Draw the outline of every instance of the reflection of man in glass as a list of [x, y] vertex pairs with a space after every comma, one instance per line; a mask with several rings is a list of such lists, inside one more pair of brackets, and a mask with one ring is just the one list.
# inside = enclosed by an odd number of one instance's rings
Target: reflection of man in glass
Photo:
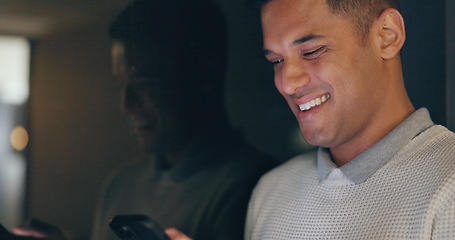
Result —
[[228, 125], [224, 112], [223, 95], [223, 81], [225, 69], [226, 53], [225, 29], [223, 16], [215, 6], [197, 2], [191, 4], [180, 1], [172, 1], [168, 3], [161, 3], [157, 1], [140, 1], [128, 7], [111, 26], [110, 33], [115, 42], [113, 46], [114, 74], [124, 81], [124, 86], [122, 108], [133, 120], [135, 134], [138, 136], [140, 147], [166, 155], [167, 160], [178, 161], [177, 152], [182, 151], [182, 145], [186, 145], [194, 136], [199, 135], [203, 132], [224, 131]]
[[[109, 220], [116, 215], [127, 214], [146, 214], [165, 228], [174, 227], [197, 239], [242, 239], [247, 205], [252, 189], [261, 175], [272, 166], [271, 161], [244, 143], [238, 134], [230, 129], [225, 113], [223, 98], [223, 84], [226, 61], [226, 42], [224, 17], [219, 9], [207, 0], [148, 0], [140, 0], [132, 3], [119, 15], [112, 25], [109, 32], [114, 41], [112, 50], [115, 75], [119, 78], [123, 87], [122, 109], [130, 116], [141, 148], [151, 155], [139, 163], [123, 168], [110, 178], [105, 187], [96, 215], [92, 236], [93, 240], [118, 239], [109, 228]], [[61, 232], [54, 228], [35, 221], [31, 221], [14, 230], [17, 234], [54, 239], [63, 239]]]
[[204, 0], [191, 1], [183, 0], [168, 1], [137, 1], [127, 7], [110, 27], [110, 34], [114, 41], [113, 49], [114, 71], [124, 86], [122, 108], [131, 118], [141, 148], [153, 153], [152, 159], [124, 169], [114, 176], [107, 186], [96, 219], [93, 239], [117, 239], [108, 228], [109, 219], [118, 214], [147, 214], [165, 228], [176, 227], [195, 239], [242, 239], [245, 213], [251, 191], [259, 176], [267, 169], [268, 160], [251, 149], [230, 128], [224, 111], [223, 94], [223, 83], [226, 60], [226, 42], [224, 18], [220, 10], [211, 2]]

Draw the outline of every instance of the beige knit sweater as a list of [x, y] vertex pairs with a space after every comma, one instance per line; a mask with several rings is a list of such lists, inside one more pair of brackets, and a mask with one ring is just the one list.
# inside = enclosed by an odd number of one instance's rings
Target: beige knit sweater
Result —
[[432, 124], [426, 109], [420, 109], [384, 139], [359, 157], [341, 168], [337, 168], [334, 164], [330, 165], [330, 157], [326, 149], [320, 149], [318, 153], [312, 153], [301, 155], [277, 168], [263, 177], [254, 192], [249, 206], [245, 238], [254, 240], [333, 239], [455, 239], [455, 134], [441, 126]]

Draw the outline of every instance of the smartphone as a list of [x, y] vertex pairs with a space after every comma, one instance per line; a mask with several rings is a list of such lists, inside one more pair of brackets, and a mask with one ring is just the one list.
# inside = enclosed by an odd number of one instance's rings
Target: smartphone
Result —
[[109, 225], [112, 231], [122, 240], [171, 240], [165, 233], [163, 228], [157, 223], [146, 215], [119, 215], [111, 219]]

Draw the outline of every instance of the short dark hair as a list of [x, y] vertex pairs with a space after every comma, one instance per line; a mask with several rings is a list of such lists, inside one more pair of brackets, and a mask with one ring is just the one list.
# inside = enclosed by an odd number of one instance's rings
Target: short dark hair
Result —
[[[179, 63], [182, 71], [192, 71], [185, 74], [190, 77], [196, 72], [210, 71], [209, 76], [217, 78], [223, 78], [227, 56], [227, 42], [225, 20], [224, 15], [217, 5], [209, 0], [135, 0], [124, 9], [110, 26], [109, 33], [111, 38], [122, 43], [125, 47], [126, 62], [129, 67], [133, 67], [142, 74], [147, 74], [150, 68], [151, 59], [156, 58], [156, 51], [162, 54], [163, 61], [169, 61], [177, 67]], [[210, 62], [211, 68], [200, 69], [203, 61]], [[217, 81], [222, 79], [213, 79]]]
[[209, 0], [135, 0], [122, 11], [111, 25], [109, 29], [109, 34], [112, 39], [121, 43], [124, 47], [124, 55], [128, 74], [143, 77], [157, 77], [166, 81], [170, 73], [177, 75], [171, 84], [178, 86], [178, 90], [197, 96], [206, 105], [212, 104], [212, 109], [220, 109], [223, 102], [224, 85], [227, 57], [227, 42], [225, 18], [221, 9], [214, 3]]
[[[379, 16], [385, 9], [390, 8], [394, 8], [400, 10], [399, 0], [326, 0], [327, 5], [334, 15], [338, 15], [350, 20], [354, 24], [360, 35], [362, 39], [366, 37], [375, 18]], [[249, 3], [255, 10], [260, 11], [262, 7], [273, 0], [251, 0]]]

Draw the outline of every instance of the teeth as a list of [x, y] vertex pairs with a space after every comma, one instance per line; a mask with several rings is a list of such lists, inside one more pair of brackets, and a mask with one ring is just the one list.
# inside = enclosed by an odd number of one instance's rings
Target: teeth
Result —
[[311, 109], [313, 107], [318, 106], [327, 101], [330, 97], [330, 95], [325, 95], [320, 98], [317, 98], [306, 103], [299, 105], [299, 109], [302, 111], [305, 111]]
[[309, 102], [301, 105], [299, 105], [300, 110], [302, 111], [309, 110], [311, 107]]
[[324, 103], [328, 98], [329, 97], [331, 96], [329, 94], [327, 98], [327, 96], [323, 96], [321, 99], [322, 103]]

